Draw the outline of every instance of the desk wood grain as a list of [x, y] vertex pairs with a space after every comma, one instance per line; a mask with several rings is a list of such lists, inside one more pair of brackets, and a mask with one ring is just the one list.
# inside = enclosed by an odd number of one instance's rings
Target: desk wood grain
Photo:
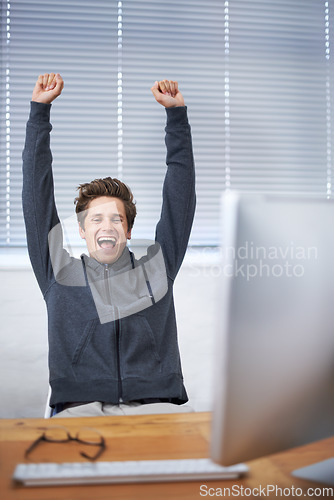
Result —
[[[107, 448], [100, 461], [187, 458], [209, 457], [210, 413], [193, 413], [191, 414], [178, 414], [59, 419], [28, 419], [0, 420], [0, 484], [1, 500], [76, 500], [107, 500], [116, 499], [149, 500], [170, 499], [174, 500], [201, 499], [200, 487], [203, 482], [166, 483], [129, 485], [70, 486], [27, 488], [16, 485], [11, 478], [17, 463], [25, 463], [24, 452], [31, 442], [35, 439], [48, 427], [63, 425], [74, 435], [81, 427], [91, 427], [99, 430], [106, 439]], [[212, 481], [205, 483], [212, 488], [230, 488], [234, 485], [247, 488], [256, 488], [260, 486], [273, 485], [283, 488], [300, 487], [305, 493], [308, 487], [320, 487], [314, 483], [298, 480], [290, 475], [292, 470], [334, 456], [334, 437], [319, 442], [248, 462], [250, 469], [249, 475], [242, 479], [230, 481]], [[31, 459], [36, 462], [47, 462], [82, 461], [79, 451], [83, 449], [79, 443], [72, 442], [64, 444], [56, 444], [42, 443], [33, 453]]]

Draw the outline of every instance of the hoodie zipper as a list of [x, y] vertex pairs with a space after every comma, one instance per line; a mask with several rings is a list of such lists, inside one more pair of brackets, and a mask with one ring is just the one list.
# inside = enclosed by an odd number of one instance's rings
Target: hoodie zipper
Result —
[[[115, 313], [117, 310], [117, 319], [115, 319], [115, 323], [116, 345], [116, 357], [118, 377], [118, 399], [119, 403], [123, 403], [122, 394], [122, 383], [121, 379], [120, 360], [120, 330], [119, 313], [118, 309], [114, 307]], [[109, 284], [109, 267], [106, 263], [104, 269], [104, 274], [105, 288], [107, 296], [108, 302], [111, 306], [111, 298]]]

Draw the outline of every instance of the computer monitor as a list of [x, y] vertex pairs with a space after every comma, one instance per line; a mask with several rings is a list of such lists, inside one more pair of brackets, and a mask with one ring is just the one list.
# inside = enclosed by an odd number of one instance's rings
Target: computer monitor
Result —
[[222, 197], [221, 215], [221, 245], [219, 273], [215, 267], [215, 275], [219, 275], [219, 289], [217, 295], [217, 336], [215, 349], [214, 406], [212, 426], [211, 458], [224, 465], [230, 465], [330, 436], [334, 433], [334, 201], [283, 196], [245, 195], [230, 192]]

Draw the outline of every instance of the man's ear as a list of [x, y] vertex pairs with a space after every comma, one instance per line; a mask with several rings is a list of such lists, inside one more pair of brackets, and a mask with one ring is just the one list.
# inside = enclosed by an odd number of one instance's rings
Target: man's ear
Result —
[[131, 228], [130, 231], [129, 229], [126, 236], [128, 240], [131, 240], [131, 230], [132, 232]]
[[82, 227], [80, 221], [79, 223], [79, 233], [81, 238], [84, 239], [85, 239], [85, 231]]

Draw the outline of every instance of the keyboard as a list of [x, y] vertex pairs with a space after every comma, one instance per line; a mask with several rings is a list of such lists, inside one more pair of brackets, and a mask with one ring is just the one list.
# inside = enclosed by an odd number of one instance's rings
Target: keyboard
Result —
[[144, 460], [138, 461], [88, 462], [18, 464], [13, 475], [14, 480], [26, 486], [42, 486], [96, 484], [125, 483], [161, 482], [200, 480], [208, 480], [235, 479], [247, 473], [248, 469], [246, 465], [242, 464], [226, 467], [221, 466], [204, 457], [203, 459]]

